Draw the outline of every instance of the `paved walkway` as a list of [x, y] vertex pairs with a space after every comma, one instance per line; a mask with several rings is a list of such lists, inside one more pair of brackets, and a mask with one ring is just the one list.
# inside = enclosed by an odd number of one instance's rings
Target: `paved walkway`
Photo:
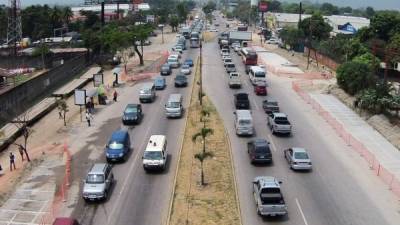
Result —
[[36, 167], [29, 176], [15, 191], [0, 209], [0, 225], [36, 225], [41, 224], [43, 219], [52, 211], [51, 207], [56, 189], [56, 180], [53, 170], [63, 165], [63, 163], [58, 156], [53, 155], [51, 160], [47, 160]]

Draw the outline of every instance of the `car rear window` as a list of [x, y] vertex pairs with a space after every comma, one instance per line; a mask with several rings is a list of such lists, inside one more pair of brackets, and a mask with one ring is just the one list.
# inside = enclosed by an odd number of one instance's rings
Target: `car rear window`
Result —
[[309, 159], [308, 154], [305, 152], [295, 152], [294, 154], [294, 158], [297, 159]]
[[90, 174], [87, 176], [86, 183], [93, 184], [99, 184], [104, 183], [104, 175], [98, 174]]

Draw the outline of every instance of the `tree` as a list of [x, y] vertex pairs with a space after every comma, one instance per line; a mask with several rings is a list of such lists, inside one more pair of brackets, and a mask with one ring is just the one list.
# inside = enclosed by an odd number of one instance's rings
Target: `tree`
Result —
[[379, 58], [378, 58], [370, 52], [365, 52], [367, 53], [361, 54], [353, 58], [352, 61], [362, 63], [368, 65], [371, 71], [376, 72], [379, 68], [380, 62]]
[[282, 6], [281, 2], [276, 0], [271, 0], [273, 1], [269, 1], [268, 8], [269, 11], [274, 12], [282, 12]]
[[68, 125], [66, 123], [66, 114], [69, 110], [68, 105], [65, 100], [64, 98], [59, 98], [61, 99], [57, 99], [56, 103], [58, 111], [60, 116], [62, 120], [63, 118], [64, 126]]
[[373, 74], [369, 65], [360, 62], [350, 61], [342, 64], [337, 68], [337, 82], [340, 87], [344, 90], [351, 95], [355, 95], [361, 91], [374, 86], [376, 80]]
[[302, 30], [306, 37], [308, 37], [309, 41], [315, 40], [318, 41], [326, 39], [330, 37], [330, 32], [332, 31], [332, 27], [327, 23], [325, 21], [321, 14], [315, 13], [317, 14], [313, 14], [310, 18], [307, 18], [301, 21], [299, 25], [300, 29]]
[[200, 153], [196, 153], [194, 157], [199, 160], [200, 164], [201, 172], [201, 185], [203, 186], [205, 185], [204, 176], [204, 170], [203, 166], [204, 162], [205, 159], [211, 157], [209, 158], [213, 157], [213, 153], [211, 152], [202, 152]]
[[292, 49], [293, 48], [298, 45], [304, 42], [304, 34], [302, 30], [292, 27], [286, 27], [281, 30], [280, 35], [281, 39], [285, 42], [283, 43], [290, 45]]
[[28, 153], [27, 146], [28, 140], [31, 135], [34, 131], [29, 125], [29, 117], [30, 111], [25, 111], [24, 113], [18, 116], [10, 122], [12, 123], [21, 131], [23, 138], [23, 144], [17, 143], [14, 142], [13, 144], [21, 148], [23, 151], [26, 157], [28, 162], [30, 162], [31, 161]]
[[369, 110], [375, 113], [381, 113], [389, 109], [394, 109], [398, 110], [399, 108], [400, 98], [396, 97], [391, 94], [394, 90], [393, 86], [386, 82], [382, 81], [377, 83], [375, 87], [368, 88], [361, 92], [360, 99], [360, 104], [361, 108]]
[[400, 32], [400, 17], [399, 13], [390, 11], [379, 11], [371, 18], [370, 25], [372, 31], [381, 39], [385, 41], [388, 41], [392, 35], [393, 35], [397, 32]]
[[368, 6], [365, 11], [365, 14], [367, 18], [372, 18], [375, 14], [375, 12], [374, 8], [373, 8], [369, 6]]
[[321, 11], [323, 15], [335, 15], [339, 14], [339, 10], [338, 7], [333, 5], [329, 3], [323, 3], [320, 8]]
[[[139, 57], [140, 65], [144, 65], [144, 61], [143, 56], [144, 56], [143, 47], [144, 41], [147, 40], [153, 30], [153, 26], [146, 24], [141, 24], [137, 25], [133, 25], [129, 27], [129, 39], [132, 44], [134, 48], [134, 50], [138, 56]], [[138, 47], [140, 44], [141, 50], [141, 52]]]
[[203, 154], [206, 150], [206, 140], [207, 136], [212, 135], [214, 133], [213, 129], [209, 128], [203, 127], [200, 131], [192, 136], [192, 142], [196, 142], [199, 138], [200, 136], [203, 146]]
[[45, 64], [45, 57], [50, 54], [50, 50], [46, 43], [42, 42], [41, 42], [39, 46], [34, 48], [32, 54], [33, 57], [40, 56], [41, 56], [42, 60], [42, 68], [44, 69], [46, 67]]
[[342, 14], [350, 14], [354, 11], [353, 10], [351, 7], [347, 6], [348, 7], [340, 7], [339, 9], [339, 13]]
[[211, 112], [210, 113], [210, 109], [203, 107], [200, 113], [201, 117], [200, 118], [200, 122], [203, 122], [203, 128], [206, 128], [206, 123], [208, 120], [207, 118], [209, 117]]
[[216, 3], [212, 1], [208, 1], [208, 2], [205, 6], [204, 5], [202, 9], [205, 14], [211, 14], [216, 8]]
[[86, 17], [86, 19], [84, 21], [84, 28], [89, 29], [87, 28], [92, 28], [96, 23], [100, 23], [100, 19], [98, 15], [94, 12], [90, 11], [80, 11], [80, 13], [81, 15]]
[[176, 7], [177, 13], [179, 20], [180, 23], [182, 23], [186, 22], [186, 19], [189, 12], [186, 5], [186, 2], [180, 2]]
[[169, 20], [169, 24], [172, 28], [172, 31], [175, 32], [177, 31], [177, 28], [179, 24], [179, 19], [176, 15], [172, 15], [170, 19]]
[[392, 56], [391, 58], [391, 62], [393, 63], [400, 62], [400, 33], [396, 33], [391, 37], [387, 46], [386, 47], [386, 51]]
[[70, 21], [73, 16], [73, 13], [70, 7], [65, 7], [62, 9], [61, 16], [61, 17], [65, 27], [69, 27]]

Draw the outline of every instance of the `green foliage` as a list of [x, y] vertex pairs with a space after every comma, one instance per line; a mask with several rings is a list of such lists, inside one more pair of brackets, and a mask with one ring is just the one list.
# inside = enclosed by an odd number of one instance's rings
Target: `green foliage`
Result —
[[370, 26], [372, 31], [381, 39], [385, 41], [388, 41], [395, 33], [400, 32], [400, 13], [398, 12], [386, 11], [381, 11], [377, 13], [371, 18], [371, 22]]
[[386, 47], [387, 51], [392, 55], [391, 60], [392, 63], [399, 62], [400, 62], [400, 33], [397, 33], [391, 37], [389, 41], [389, 43]]
[[169, 20], [169, 24], [172, 28], [173, 31], [177, 31], [177, 28], [179, 24], [179, 19], [176, 15], [172, 15], [170, 19]]
[[282, 4], [282, 8], [283, 12], [288, 13], [299, 13], [299, 4], [295, 3], [289, 3], [285, 2]]
[[117, 27], [116, 25], [110, 25], [105, 27], [101, 33], [100, 38], [101, 43], [103, 47], [103, 51], [106, 53], [111, 53], [115, 54], [118, 51], [124, 49], [128, 47], [132, 44], [130, 41], [130, 34], [122, 29], [121, 27]]
[[281, 39], [285, 42], [284, 43], [289, 45], [292, 47], [303, 43], [304, 37], [305, 37], [303, 31], [299, 29], [292, 27], [286, 27], [281, 30], [280, 35]]
[[335, 15], [339, 14], [339, 9], [338, 7], [333, 5], [329, 3], [323, 3], [320, 8], [321, 13], [324, 15]]
[[188, 10], [186, 2], [180, 2], [176, 7], [177, 13], [179, 20], [180, 23], [184, 23], [186, 20], [187, 16], [189, 12], [189, 10]]
[[358, 62], [350, 61], [351, 62], [346, 62], [339, 66], [336, 72], [337, 74], [337, 82], [340, 87], [344, 90], [351, 95], [354, 95], [367, 88], [372, 87], [375, 83], [375, 79], [374, 75], [371, 70], [370, 66], [366, 64]]
[[41, 56], [45, 56], [49, 54], [50, 53], [50, 49], [47, 45], [43, 43], [44, 44], [40, 44], [39, 46], [34, 48], [32, 52], [32, 56], [34, 57]]
[[276, 0], [271, 0], [273, 1], [268, 1], [268, 10], [272, 12], [282, 12], [282, 4], [281, 2]]
[[204, 5], [202, 9], [205, 14], [211, 14], [216, 8], [216, 3], [212, 1], [208, 1], [208, 2], [205, 6]]
[[317, 14], [313, 14], [310, 18], [307, 18], [301, 21], [299, 25], [301, 25], [298, 27], [302, 30], [306, 37], [311, 37], [311, 40], [315, 40], [318, 41], [323, 40], [329, 38], [332, 27], [327, 23], [325, 21], [321, 14], [315, 13]]
[[370, 52], [365, 52], [367, 53], [361, 54], [353, 58], [353, 61], [365, 64], [369, 66], [371, 71], [375, 72], [376, 71], [379, 69], [380, 60]]
[[394, 91], [393, 85], [383, 81], [378, 83], [377, 83], [375, 87], [366, 89], [359, 96], [361, 108], [366, 109], [374, 113], [381, 113], [390, 109], [394, 109], [398, 110], [400, 105], [400, 97], [391, 93]]
[[7, 33], [7, 10], [5, 6], [0, 5], [0, 40], [5, 39], [6, 39]]
[[371, 7], [367, 7], [365, 11], [365, 16], [368, 18], [372, 18], [375, 14], [375, 10]]

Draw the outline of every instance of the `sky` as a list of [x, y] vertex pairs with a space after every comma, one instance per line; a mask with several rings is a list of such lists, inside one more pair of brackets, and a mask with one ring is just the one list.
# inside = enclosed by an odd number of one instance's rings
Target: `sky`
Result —
[[[400, 10], [400, 0], [310, 0], [308, 1], [321, 3], [328, 2], [340, 6], [350, 6], [356, 8], [371, 6], [376, 9], [393, 9]], [[22, 5], [23, 6], [27, 6], [33, 4], [49, 4], [54, 5], [52, 4], [66, 5], [71, 4], [75, 5], [79, 4], [83, 4], [84, 0], [20, 0]], [[7, 4], [9, 0], [0, 0], [0, 4]], [[300, 2], [300, 0], [283, 0], [289, 2]]]

